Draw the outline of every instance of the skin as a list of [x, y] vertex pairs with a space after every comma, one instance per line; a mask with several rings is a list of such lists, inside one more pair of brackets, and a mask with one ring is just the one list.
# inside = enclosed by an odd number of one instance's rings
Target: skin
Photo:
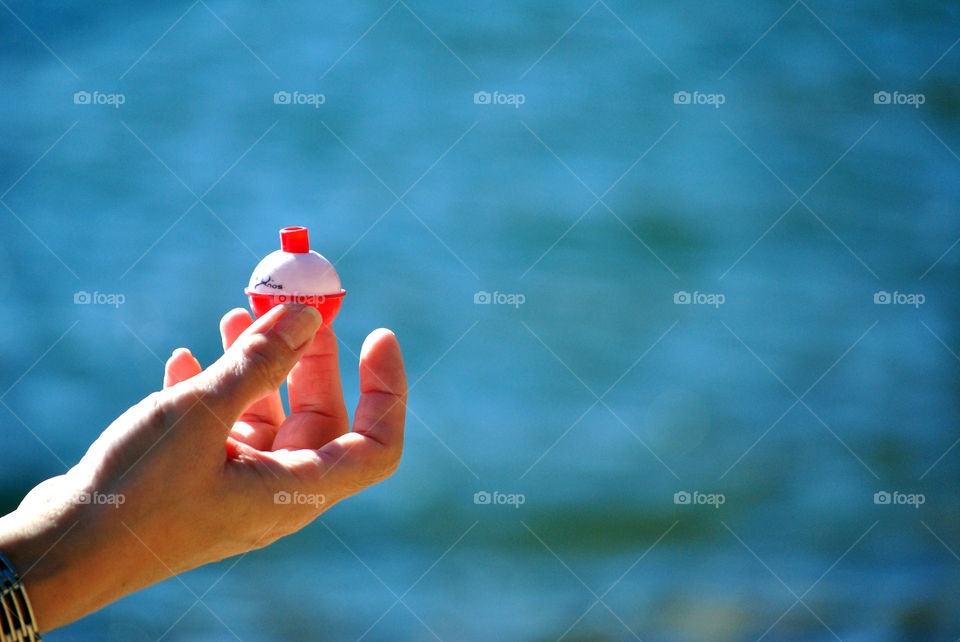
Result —
[[[63, 626], [128, 594], [198, 566], [264, 546], [307, 525], [329, 507], [394, 473], [402, 453], [407, 387], [400, 347], [391, 331], [379, 328], [366, 338], [360, 356], [360, 397], [351, 431], [340, 382], [336, 335], [312, 307], [285, 303], [254, 322], [244, 309], [231, 310], [220, 322], [225, 354], [205, 370], [184, 347], [175, 351], [166, 364], [163, 390], [152, 394], [120, 416], [99, 436], [76, 467], [33, 488], [15, 512], [0, 518], [0, 549], [23, 578], [41, 633]], [[278, 390], [286, 379], [292, 412], [286, 416]]]

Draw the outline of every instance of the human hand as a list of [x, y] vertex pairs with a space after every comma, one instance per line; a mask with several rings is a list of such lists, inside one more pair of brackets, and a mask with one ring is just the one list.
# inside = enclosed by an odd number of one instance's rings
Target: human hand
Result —
[[[42, 631], [62, 626], [129, 593], [186, 570], [268, 544], [305, 526], [331, 505], [391, 475], [401, 456], [406, 405], [406, 380], [399, 346], [392, 332], [380, 329], [368, 335], [360, 354], [360, 396], [351, 433], [341, 390], [335, 334], [310, 306], [280, 305], [254, 322], [244, 310], [230, 311], [220, 323], [226, 354], [205, 370], [187, 350], [177, 350], [166, 364], [163, 390], [152, 394], [114, 421], [70, 472], [37, 485], [15, 512], [0, 519], [0, 547], [23, 577]], [[292, 414], [285, 417], [277, 388], [287, 379]]]

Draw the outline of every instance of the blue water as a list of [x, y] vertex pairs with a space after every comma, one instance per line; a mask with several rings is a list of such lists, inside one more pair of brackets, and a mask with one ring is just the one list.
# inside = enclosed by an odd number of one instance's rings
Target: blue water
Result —
[[[294, 3], [103, 3], [89, 7], [11, 2], [0, 12], [0, 199], [4, 356], [0, 370], [0, 501], [10, 511], [32, 485], [71, 466], [108, 422], [160, 384], [162, 359], [183, 344], [209, 364], [221, 351], [216, 325], [223, 312], [245, 303], [241, 290], [258, 259], [275, 248], [280, 226], [309, 225], [314, 246], [334, 261], [349, 293], [337, 322], [348, 407], [357, 397], [355, 354], [367, 332], [381, 325], [396, 330], [413, 386], [404, 461], [392, 479], [332, 509], [307, 529], [270, 547], [163, 582], [51, 635], [47, 639], [615, 639], [955, 639], [960, 636], [958, 318], [960, 157], [960, 12], [951, 3], [638, 4], [606, 0], [594, 4]], [[877, 491], [924, 494], [920, 508], [874, 504]], [[125, 296], [121, 306], [73, 305], [79, 290]], [[479, 491], [525, 495], [521, 507], [474, 504]], [[274, 104], [277, 91], [324, 94], [321, 106]], [[679, 491], [724, 494], [723, 506], [674, 504]], [[74, 104], [77, 91], [124, 95], [122, 106]], [[724, 295], [722, 306], [674, 304], [678, 291]], [[873, 303], [877, 291], [924, 295], [922, 306]], [[524, 295], [522, 306], [473, 303], [479, 291]], [[878, 91], [924, 95], [922, 106], [874, 103]], [[479, 91], [524, 95], [522, 105], [474, 104]], [[724, 95], [722, 105], [674, 104], [680, 91]]]

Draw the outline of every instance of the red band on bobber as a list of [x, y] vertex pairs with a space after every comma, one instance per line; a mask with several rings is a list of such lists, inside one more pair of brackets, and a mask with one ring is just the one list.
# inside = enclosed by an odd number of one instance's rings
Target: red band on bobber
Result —
[[252, 310], [255, 316], [259, 318], [275, 306], [284, 303], [300, 303], [309, 305], [319, 311], [323, 319], [323, 325], [330, 325], [339, 311], [346, 291], [342, 289], [339, 293], [328, 295], [303, 295], [281, 294], [265, 294], [254, 292], [246, 287], [245, 292], [248, 296]]

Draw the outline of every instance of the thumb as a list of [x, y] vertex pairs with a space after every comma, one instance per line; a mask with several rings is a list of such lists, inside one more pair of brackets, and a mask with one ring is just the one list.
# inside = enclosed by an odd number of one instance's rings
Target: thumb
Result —
[[273, 308], [249, 327], [218, 360], [202, 373], [188, 380], [193, 385], [188, 388], [207, 408], [223, 421], [227, 431], [246, 408], [280, 386], [292, 368], [308, 349], [316, 332], [322, 324], [322, 317], [315, 308], [301, 304], [283, 304]]

